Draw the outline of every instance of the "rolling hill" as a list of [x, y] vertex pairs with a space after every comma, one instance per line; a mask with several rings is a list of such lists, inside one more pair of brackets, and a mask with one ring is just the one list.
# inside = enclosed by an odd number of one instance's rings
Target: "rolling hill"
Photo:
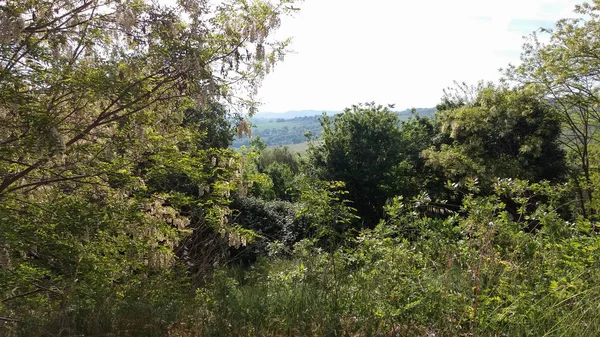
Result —
[[[324, 111], [315, 110], [303, 110], [301, 111], [291, 111], [280, 113], [260, 112], [250, 119], [252, 123], [252, 132], [254, 137], [259, 137], [269, 146], [279, 146], [300, 144], [306, 141], [305, 133], [308, 132], [315, 136], [320, 136], [322, 130], [319, 119]], [[416, 109], [418, 114], [425, 117], [432, 117], [435, 113], [435, 108], [421, 108]], [[238, 148], [244, 145], [249, 145], [249, 139], [245, 137], [241, 139], [235, 139], [230, 147]], [[397, 112], [401, 120], [409, 119], [412, 114], [410, 108], [402, 111]], [[337, 111], [325, 111], [329, 115], [341, 113]], [[303, 145], [297, 148], [303, 148]]]

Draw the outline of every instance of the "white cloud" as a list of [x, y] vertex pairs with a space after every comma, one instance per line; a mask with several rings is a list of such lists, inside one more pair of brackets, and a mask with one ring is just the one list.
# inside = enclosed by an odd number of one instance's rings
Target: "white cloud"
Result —
[[518, 52], [523, 42], [522, 36], [530, 32], [521, 32], [510, 26], [512, 19], [552, 21], [569, 16], [578, 0], [506, 0], [502, 1], [480, 0], [438, 0], [420, 1], [390, 0], [306, 0], [296, 18], [286, 19], [279, 35], [294, 37], [293, 49], [297, 53], [289, 55], [266, 79], [259, 93], [264, 104], [261, 111], [283, 111], [301, 109], [317, 109], [338, 110], [358, 102], [375, 101], [382, 104], [395, 103], [398, 108], [435, 106], [444, 88], [452, 84], [453, 80], [474, 83], [479, 80], [496, 80], [499, 76], [498, 69], [518, 61]]

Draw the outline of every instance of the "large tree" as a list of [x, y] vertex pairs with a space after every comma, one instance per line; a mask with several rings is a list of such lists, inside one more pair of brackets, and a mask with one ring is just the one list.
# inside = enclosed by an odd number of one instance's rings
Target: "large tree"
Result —
[[402, 194], [406, 191], [403, 178], [410, 178], [405, 174], [405, 167], [403, 163], [405, 146], [400, 128], [400, 121], [398, 115], [387, 107], [371, 104], [356, 105], [332, 117], [325, 115], [320, 119], [323, 129], [322, 136], [309, 146], [308, 153], [312, 167], [318, 178], [331, 181], [343, 181], [349, 192], [349, 198], [366, 225], [374, 225], [383, 215], [383, 206], [389, 197]]
[[0, 196], [61, 180], [84, 180], [99, 172], [89, 164], [97, 157], [96, 152], [110, 146], [114, 135], [125, 128], [142, 138], [145, 125], [152, 124], [155, 132], [172, 132], [168, 128], [182, 118], [183, 108], [203, 107], [206, 102], [221, 98], [247, 110], [255, 107], [250, 97], [266, 70], [282, 57], [286, 43], [269, 40], [269, 33], [279, 25], [279, 14], [289, 10], [290, 0], [277, 3], [236, 0], [225, 1], [216, 6], [204, 1], [181, 1], [177, 6], [163, 6], [143, 1], [72, 0], [63, 2], [9, 1], [2, 6], [0, 45], [0, 130], [1, 139], [0, 169], [3, 173], [0, 185]]
[[[226, 0], [217, 3], [201, 0], [184, 0], [168, 5], [142, 0], [95, 0], [27, 1], [8, 0], [0, 3], [0, 294], [0, 316], [13, 318], [31, 326], [31, 335], [54, 334], [115, 334], [116, 329], [131, 330], [135, 318], [122, 319], [118, 313], [129, 305], [172, 308], [175, 293], [168, 290], [174, 277], [170, 272], [177, 261], [175, 250], [185, 247], [196, 222], [213, 224], [220, 237], [234, 246], [246, 240], [227, 225], [229, 193], [238, 186], [241, 167], [231, 151], [209, 148], [226, 144], [229, 129], [206, 127], [206, 119], [223, 119], [223, 105], [235, 114], [254, 111], [253, 95], [264, 75], [284, 54], [288, 41], [276, 41], [269, 36], [280, 24], [280, 16], [293, 11], [291, 0], [271, 1]], [[151, 323], [166, 324], [161, 318], [137, 316], [138, 322], [148, 330], [136, 331], [141, 335], [160, 334]], [[137, 310], [136, 315], [150, 315], [151, 310]], [[190, 256], [190, 249], [180, 252], [180, 257]], [[163, 295], [152, 290], [165, 286]], [[103, 311], [86, 317], [84, 312]]]
[[598, 155], [598, 143], [600, 136], [600, 71], [600, 1], [595, 0], [575, 7], [575, 11], [579, 18], [559, 20], [553, 30], [549, 31], [551, 38], [540, 40], [536, 34], [531, 35], [524, 46], [521, 65], [509, 67], [506, 71], [507, 78], [543, 91], [561, 117], [563, 124], [561, 142], [568, 150], [575, 168], [572, 177], [578, 187], [581, 209], [584, 215], [598, 208], [593, 196], [597, 189]]
[[445, 96], [442, 104], [438, 106], [438, 116], [443, 136], [448, 137], [446, 141], [423, 152], [428, 164], [443, 171], [448, 178], [456, 181], [478, 178], [483, 186], [489, 188], [495, 178], [513, 178], [526, 179], [533, 182], [544, 180], [559, 181], [565, 178], [565, 170], [564, 153], [558, 141], [560, 133], [560, 122], [558, 116], [541, 94], [531, 90], [513, 89], [483, 84], [470, 90], [457, 90], [466, 94]]

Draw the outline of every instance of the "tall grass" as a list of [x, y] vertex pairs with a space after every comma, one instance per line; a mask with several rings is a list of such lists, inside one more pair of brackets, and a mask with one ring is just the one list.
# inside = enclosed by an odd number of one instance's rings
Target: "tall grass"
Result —
[[[600, 336], [600, 270], [598, 266], [599, 239], [593, 235], [568, 239], [555, 243], [531, 236], [526, 244], [538, 243], [539, 250], [527, 257], [520, 241], [521, 251], [505, 254], [495, 249], [492, 241], [483, 256], [477, 256], [482, 250], [468, 250], [469, 242], [451, 247], [435, 246], [433, 242], [410, 242], [370, 233], [362, 236], [358, 245], [336, 251], [332, 262], [329, 254], [305, 242], [298, 248], [293, 256], [262, 261], [248, 269], [232, 268], [218, 272], [196, 298], [197, 319], [188, 333], [201, 336], [536, 336]], [[334, 262], [337, 278], [333, 273]]]
[[436, 236], [412, 241], [374, 231], [366, 231], [353, 242], [332, 252], [323, 250], [313, 241], [300, 241], [291, 256], [264, 258], [252, 266], [223, 268], [214, 273], [194, 295], [165, 283], [163, 290], [159, 284], [148, 285], [119, 299], [107, 297], [104, 305], [70, 312], [67, 308], [51, 317], [37, 318], [36, 325], [21, 324], [19, 331], [4, 325], [0, 330], [4, 335], [21, 336], [283, 336], [600, 336], [600, 270], [599, 265], [600, 240], [595, 234], [576, 236], [559, 240], [529, 235], [513, 237], [511, 246], [500, 247], [501, 233], [485, 245], [485, 249], [468, 240], [441, 246]]

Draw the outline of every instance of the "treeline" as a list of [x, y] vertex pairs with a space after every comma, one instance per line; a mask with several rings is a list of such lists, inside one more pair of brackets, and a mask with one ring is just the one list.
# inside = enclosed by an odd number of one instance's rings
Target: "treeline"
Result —
[[[307, 153], [301, 156], [284, 147], [269, 148], [257, 135], [248, 119], [234, 113], [235, 108], [256, 109], [252, 97], [240, 98], [232, 82], [254, 88], [286, 50], [286, 43], [269, 38], [282, 16], [295, 10], [289, 0], [273, 3], [232, 0], [215, 7], [201, 1], [186, 1], [170, 7], [141, 2], [89, 2], [72, 0], [67, 7], [54, 3], [10, 1], [2, 9], [0, 52], [0, 334], [10, 336], [350, 336], [599, 335], [600, 327], [598, 308], [600, 274], [598, 132], [600, 123], [598, 90], [600, 2], [576, 7], [584, 19], [558, 21], [548, 43], [540, 43], [534, 34], [525, 46], [522, 65], [506, 69], [501, 83], [458, 84], [445, 92], [432, 117], [415, 113], [405, 120], [390, 107], [373, 103], [357, 104], [338, 114], [318, 117], [321, 135], [310, 135]], [[230, 148], [235, 135], [253, 139], [238, 152]]]

